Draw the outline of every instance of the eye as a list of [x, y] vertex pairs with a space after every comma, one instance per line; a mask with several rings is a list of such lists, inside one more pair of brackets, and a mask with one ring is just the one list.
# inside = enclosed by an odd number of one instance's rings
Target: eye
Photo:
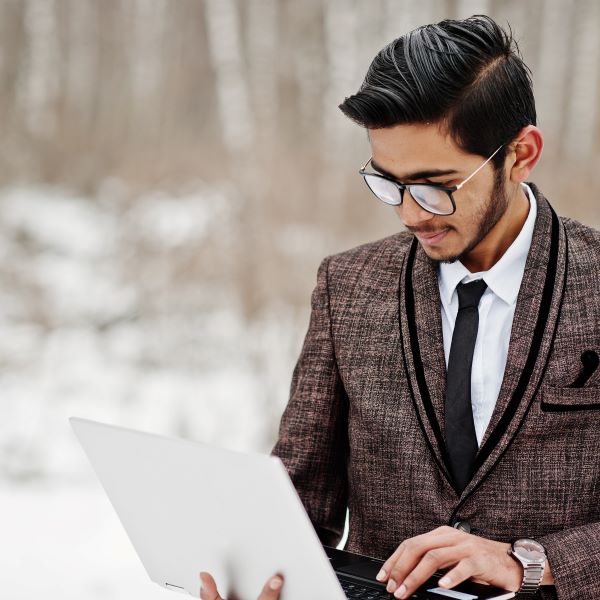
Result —
[[431, 183], [433, 183], [449, 188], [453, 187], [460, 181], [456, 179], [449, 179], [451, 180], [436, 181]]
[[439, 185], [446, 186], [450, 185], [447, 182], [438, 180], [425, 179], [420, 182], [423, 183], [431, 185]]

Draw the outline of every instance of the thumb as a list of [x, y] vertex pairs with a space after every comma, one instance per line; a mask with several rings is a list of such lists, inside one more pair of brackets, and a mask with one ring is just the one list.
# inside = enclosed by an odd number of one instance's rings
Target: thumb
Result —
[[258, 600], [278, 600], [281, 590], [283, 583], [283, 577], [280, 575], [276, 575], [268, 579], [263, 588], [260, 595]]
[[219, 594], [217, 588], [216, 583], [214, 579], [209, 573], [205, 572], [200, 572], [200, 579], [201, 583], [200, 596], [201, 600], [223, 600]]

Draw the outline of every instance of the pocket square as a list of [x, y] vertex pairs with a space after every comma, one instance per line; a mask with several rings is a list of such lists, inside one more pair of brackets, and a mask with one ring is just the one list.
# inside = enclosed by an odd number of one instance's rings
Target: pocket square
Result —
[[600, 358], [597, 352], [593, 350], [585, 350], [581, 355], [581, 360], [583, 367], [577, 378], [567, 387], [576, 388], [583, 387], [596, 370], [600, 362]]

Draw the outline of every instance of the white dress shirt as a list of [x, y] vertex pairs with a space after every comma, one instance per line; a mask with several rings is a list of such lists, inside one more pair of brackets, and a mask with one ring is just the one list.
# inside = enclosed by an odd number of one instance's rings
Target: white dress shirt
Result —
[[453, 331], [458, 310], [458, 297], [456, 285], [483, 278], [487, 286], [479, 305], [479, 324], [472, 365], [471, 382], [471, 402], [477, 440], [480, 444], [495, 407], [504, 374], [513, 318], [517, 299], [532, 238], [537, 211], [536, 201], [529, 186], [523, 184], [530, 202], [529, 214], [519, 234], [497, 263], [486, 271], [471, 273], [459, 260], [452, 263], [439, 263], [438, 280], [441, 302], [442, 326], [446, 367], [448, 363]]

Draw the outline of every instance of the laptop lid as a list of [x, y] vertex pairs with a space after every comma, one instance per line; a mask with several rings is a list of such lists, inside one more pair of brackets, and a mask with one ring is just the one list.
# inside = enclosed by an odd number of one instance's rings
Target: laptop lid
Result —
[[78, 418], [70, 418], [71, 424], [151, 580], [164, 588], [199, 596], [199, 571], [208, 571], [214, 576], [223, 597], [256, 598], [268, 578], [278, 572], [286, 578], [281, 600], [343, 600], [345, 596], [323, 548], [281, 461], [276, 457], [235, 452], [189, 441], [155, 435]]

